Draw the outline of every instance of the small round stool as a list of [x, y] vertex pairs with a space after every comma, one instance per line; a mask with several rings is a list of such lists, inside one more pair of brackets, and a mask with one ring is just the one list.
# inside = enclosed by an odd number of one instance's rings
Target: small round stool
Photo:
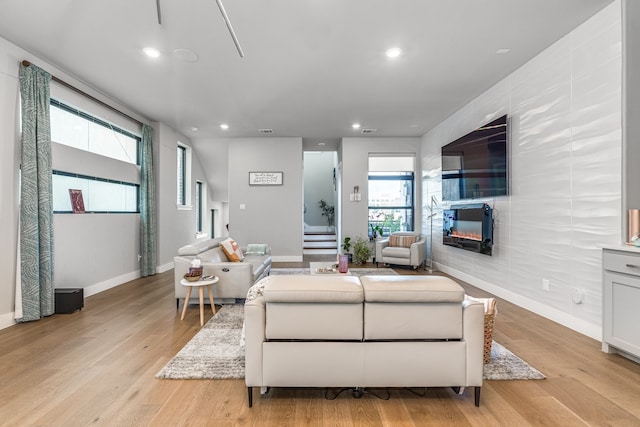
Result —
[[185, 300], [181, 317], [181, 320], [184, 320], [188, 304], [193, 287], [198, 287], [200, 307], [200, 321], [201, 327], [204, 323], [204, 286], [208, 289], [209, 300], [213, 314], [216, 314], [212, 289], [211, 285], [215, 284], [219, 281], [219, 277], [214, 277], [210, 279], [200, 280], [193, 282], [183, 279], [180, 281], [181, 285], [188, 287], [187, 294]]

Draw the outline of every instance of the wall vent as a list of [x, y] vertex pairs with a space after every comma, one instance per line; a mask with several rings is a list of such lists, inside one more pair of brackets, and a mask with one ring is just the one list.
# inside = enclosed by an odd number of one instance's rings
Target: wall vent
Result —
[[370, 129], [364, 128], [366, 129], [362, 129], [361, 132], [363, 134], [371, 134], [377, 132], [377, 129]]
[[273, 133], [273, 129], [258, 129], [258, 132], [261, 134], [271, 134]]

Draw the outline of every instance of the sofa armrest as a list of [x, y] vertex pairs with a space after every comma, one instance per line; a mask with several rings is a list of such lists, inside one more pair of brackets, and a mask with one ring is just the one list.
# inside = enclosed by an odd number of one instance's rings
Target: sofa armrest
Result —
[[377, 263], [378, 262], [383, 262], [383, 258], [382, 251], [385, 248], [389, 246], [389, 238], [384, 238], [386, 239], [380, 239], [376, 241], [376, 252], [375, 254]]
[[244, 307], [245, 317], [244, 321], [245, 331], [245, 382], [248, 387], [263, 386], [263, 377], [262, 373], [263, 365], [263, 342], [267, 340], [265, 336], [266, 318], [265, 302], [263, 297], [260, 296], [255, 299], [246, 303]]
[[483, 380], [483, 372], [484, 334], [484, 305], [478, 301], [465, 300], [463, 303], [463, 339], [466, 345], [466, 363], [467, 367], [466, 372], [466, 386], [482, 386]]
[[411, 266], [418, 266], [422, 264], [426, 259], [426, 240], [423, 236], [419, 240], [412, 244], [410, 248], [411, 258]]

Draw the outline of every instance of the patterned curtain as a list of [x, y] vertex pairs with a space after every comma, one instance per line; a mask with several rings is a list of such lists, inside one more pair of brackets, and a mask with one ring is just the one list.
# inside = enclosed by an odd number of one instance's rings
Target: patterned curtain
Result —
[[144, 123], [142, 127], [141, 156], [140, 216], [140, 240], [141, 262], [141, 275], [144, 277], [156, 274], [156, 230], [155, 219], [156, 211], [155, 188], [153, 171], [152, 134], [152, 128]]
[[21, 322], [36, 320], [54, 314], [53, 227], [52, 182], [50, 126], [50, 85], [51, 75], [36, 66], [20, 64], [19, 76], [20, 84], [22, 124], [21, 173], [20, 204], [20, 270], [18, 276], [20, 280], [20, 289], [15, 293], [22, 297], [16, 308], [16, 321]]

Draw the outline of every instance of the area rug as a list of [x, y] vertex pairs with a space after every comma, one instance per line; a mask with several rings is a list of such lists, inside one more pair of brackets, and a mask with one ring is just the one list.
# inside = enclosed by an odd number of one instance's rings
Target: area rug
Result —
[[[233, 305], [224, 305], [162, 370], [156, 374], [156, 378], [173, 379], [235, 379], [244, 378], [245, 361], [244, 356], [244, 346], [241, 345], [244, 308], [240, 303]], [[544, 375], [508, 350], [493, 340], [491, 357], [491, 361], [484, 366], [484, 379], [491, 380], [544, 379]]]

